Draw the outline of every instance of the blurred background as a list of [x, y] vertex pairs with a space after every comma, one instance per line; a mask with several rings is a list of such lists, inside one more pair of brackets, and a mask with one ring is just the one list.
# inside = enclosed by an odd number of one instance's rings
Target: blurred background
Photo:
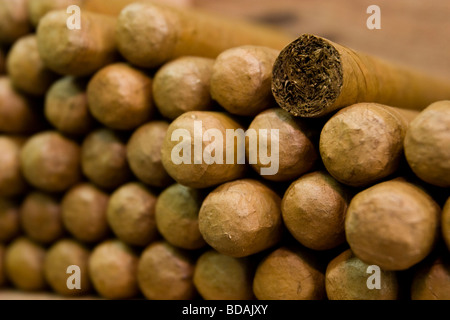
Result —
[[[360, 51], [368, 53], [440, 76], [450, 78], [450, 0], [434, 0], [430, 1], [418, 0], [269, 0], [176, 0], [183, 4], [200, 8], [223, 15], [271, 24], [288, 32], [295, 37], [305, 33], [313, 33]], [[370, 5], [378, 5], [381, 10], [381, 30], [368, 30], [366, 22], [370, 15], [365, 12]]]

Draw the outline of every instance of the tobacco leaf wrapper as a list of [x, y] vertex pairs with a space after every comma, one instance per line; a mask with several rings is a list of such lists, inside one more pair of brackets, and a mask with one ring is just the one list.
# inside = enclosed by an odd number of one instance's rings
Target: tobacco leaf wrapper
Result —
[[380, 270], [380, 288], [372, 289], [368, 289], [367, 282], [369, 275], [367, 272], [369, 265], [357, 258], [350, 249], [348, 249], [335, 258], [328, 264], [326, 272], [326, 289], [328, 300], [397, 300], [399, 297], [399, 284], [396, 272]]
[[7, 278], [12, 284], [16, 288], [23, 291], [37, 291], [47, 289], [47, 284], [44, 273], [44, 266], [46, 249], [25, 237], [21, 237], [16, 239], [6, 247], [6, 250], [4, 258], [4, 266]]
[[410, 183], [399, 180], [392, 180], [380, 183], [357, 194], [351, 201], [346, 214], [345, 227], [347, 241], [355, 255], [367, 264], [374, 264], [385, 270], [395, 271], [408, 269], [423, 260], [433, 249], [436, 243], [438, 232], [440, 208], [428, 194], [418, 187]]
[[[64, 296], [79, 296], [84, 295], [90, 291], [91, 287], [91, 283], [88, 274], [88, 262], [90, 255], [90, 251], [78, 242], [71, 239], [63, 239], [53, 244], [48, 250], [46, 254], [44, 265], [45, 278], [51, 288], [56, 292]], [[80, 288], [75, 290], [68, 288], [67, 281], [70, 275], [67, 272], [68, 267], [74, 265], [80, 267]]]
[[314, 35], [304, 34], [284, 48], [275, 62], [273, 72], [272, 90], [277, 102], [281, 107], [297, 116], [308, 117], [321, 117], [343, 107], [360, 102], [375, 102], [401, 108], [421, 110], [434, 101], [450, 98], [450, 81], [436, 78], [380, 59], [369, 55], [357, 52], [351, 49]]

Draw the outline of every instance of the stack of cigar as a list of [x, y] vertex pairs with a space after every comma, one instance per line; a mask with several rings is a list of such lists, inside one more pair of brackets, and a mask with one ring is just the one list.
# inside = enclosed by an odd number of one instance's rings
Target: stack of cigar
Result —
[[116, 0], [106, 2], [98, 0], [0, 0], [0, 286], [29, 292], [50, 291], [63, 296], [95, 295], [109, 299], [144, 298], [154, 300], [186, 299], [239, 300], [450, 299], [450, 82], [386, 62], [314, 35], [291, 36], [263, 26], [225, 19], [201, 11], [148, 1]]

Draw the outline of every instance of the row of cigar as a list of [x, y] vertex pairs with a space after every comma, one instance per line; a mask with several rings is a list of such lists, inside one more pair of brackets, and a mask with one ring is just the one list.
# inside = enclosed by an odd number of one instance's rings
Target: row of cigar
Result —
[[[306, 34], [295, 39], [278, 31], [245, 22], [229, 20], [192, 9], [173, 7], [153, 1], [112, 0], [107, 5], [97, 0], [0, 0], [0, 265], [0, 286], [26, 291], [51, 291], [63, 296], [97, 296], [108, 299], [145, 298], [155, 300], [186, 299], [279, 300], [450, 299], [450, 82], [362, 54], [323, 38]], [[74, 4], [81, 8], [79, 28], [69, 28], [68, 21], [75, 16], [65, 8]], [[79, 266], [81, 278], [71, 277], [68, 267]], [[379, 270], [372, 279], [370, 270]]]

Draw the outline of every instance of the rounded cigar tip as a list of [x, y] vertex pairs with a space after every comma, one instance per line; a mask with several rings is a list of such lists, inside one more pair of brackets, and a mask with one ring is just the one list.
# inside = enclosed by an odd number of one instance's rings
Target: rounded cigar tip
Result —
[[168, 8], [161, 7], [147, 3], [133, 3], [122, 10], [118, 18], [116, 33], [117, 44], [119, 52], [129, 61], [135, 65], [146, 68], [154, 68], [173, 58], [173, 54], [176, 44], [177, 30]]

